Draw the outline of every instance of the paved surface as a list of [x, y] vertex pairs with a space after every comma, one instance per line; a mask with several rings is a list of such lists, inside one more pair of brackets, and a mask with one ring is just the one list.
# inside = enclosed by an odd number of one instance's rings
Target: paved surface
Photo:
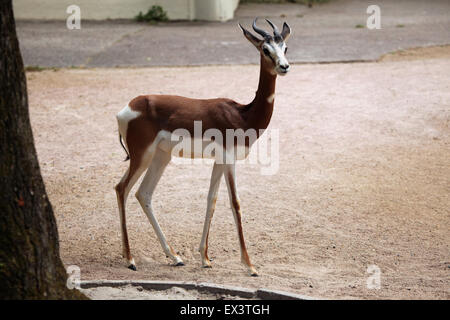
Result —
[[356, 28], [357, 24], [365, 25], [368, 15], [366, 11], [369, 1], [343, 0], [336, 0], [310, 9], [303, 5], [291, 4], [272, 5], [262, 4], [241, 4], [236, 13], [235, 19], [226, 23], [212, 22], [176, 22], [157, 25], [138, 24], [132, 21], [106, 21], [102, 22], [82, 21], [82, 30], [66, 30], [65, 21], [18, 21], [17, 26], [22, 52], [26, 65], [53, 67], [83, 66], [88, 67], [141, 66], [222, 64], [237, 64], [258, 63], [258, 56], [250, 51], [250, 45], [243, 37], [237, 26], [237, 20], [249, 27], [254, 16], [269, 17], [280, 26], [283, 20], [288, 21], [294, 31], [293, 36], [289, 41], [289, 60], [293, 62], [367, 61], [376, 59], [385, 53], [406, 48], [446, 44], [450, 44], [450, 1], [446, 0], [424, 1], [412, 0], [387, 1], [383, 0], [376, 1], [381, 9], [382, 30], [369, 30], [365, 28]]

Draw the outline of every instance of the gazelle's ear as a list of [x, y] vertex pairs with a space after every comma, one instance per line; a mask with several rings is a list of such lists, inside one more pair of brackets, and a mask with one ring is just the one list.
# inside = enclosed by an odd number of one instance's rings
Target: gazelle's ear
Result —
[[291, 29], [287, 23], [285, 22], [284, 21], [283, 28], [281, 34], [282, 38], [283, 36], [284, 41], [288, 41], [287, 40], [289, 37], [291, 33]]
[[238, 23], [238, 24], [240, 28], [243, 32], [244, 35], [250, 43], [251, 42], [255, 47], [259, 48], [263, 40], [261, 40], [256, 37], [247, 30], [246, 29], [242, 27], [240, 23]]

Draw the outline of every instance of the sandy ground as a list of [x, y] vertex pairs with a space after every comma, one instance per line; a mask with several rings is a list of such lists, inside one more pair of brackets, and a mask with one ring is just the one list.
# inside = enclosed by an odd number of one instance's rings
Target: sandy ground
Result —
[[[213, 269], [202, 269], [198, 251], [205, 212], [211, 165], [169, 165], [154, 195], [154, 209], [170, 244], [180, 253], [186, 263], [185, 267], [173, 267], [163, 253], [152, 228], [132, 192], [128, 204], [128, 225], [131, 247], [137, 263], [138, 272], [129, 270], [122, 259], [118, 215], [114, 187], [126, 170], [125, 154], [118, 142], [115, 114], [135, 96], [146, 93], [169, 93], [201, 98], [230, 97], [244, 103], [251, 101], [256, 88], [259, 68], [253, 65], [176, 68], [109, 69], [66, 69], [27, 73], [31, 117], [41, 169], [57, 220], [60, 237], [61, 255], [65, 265], [79, 265], [82, 279], [132, 279], [198, 281], [254, 288], [268, 287], [317, 297], [336, 298], [450, 298], [450, 127], [450, 55], [448, 50], [439, 57], [372, 63], [307, 65], [294, 65], [290, 74], [278, 80], [274, 114], [269, 129], [279, 129], [279, 171], [273, 176], [262, 176], [257, 165], [244, 164], [237, 167], [238, 186], [243, 212], [243, 224], [250, 256], [261, 274], [257, 278], [249, 277], [240, 262], [238, 240], [223, 181], [210, 234], [210, 256], [213, 260]], [[381, 289], [367, 289], [368, 265], [377, 265], [381, 272]]]
[[79, 290], [93, 300], [219, 300], [234, 300], [239, 299], [239, 297], [228, 295], [203, 293], [196, 290], [186, 290], [177, 286], [166, 290], [146, 290], [140, 286], [136, 287], [136, 286], [129, 285], [127, 286], [114, 288], [108, 287], [101, 287], [86, 289], [81, 289]]
[[405, 50], [401, 50], [385, 54], [380, 57], [378, 61], [382, 62], [395, 61], [405, 61], [420, 60], [445, 59], [449, 59], [450, 46], [446, 45], [441, 46], [423, 47], [412, 48]]

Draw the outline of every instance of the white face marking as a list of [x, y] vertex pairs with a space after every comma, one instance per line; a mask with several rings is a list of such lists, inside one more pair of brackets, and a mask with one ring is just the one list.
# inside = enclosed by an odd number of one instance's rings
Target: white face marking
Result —
[[273, 102], [275, 97], [275, 93], [274, 93], [268, 97], [267, 100], [268, 103], [272, 103]]
[[[269, 42], [265, 42], [262, 47], [263, 51], [264, 56], [268, 59], [273, 60], [274, 64], [274, 71], [279, 74], [282, 75], [286, 74], [289, 69], [289, 64], [285, 56], [286, 45], [284, 41], [280, 43], [276, 43], [276, 42], [272, 40]], [[288, 66], [287, 70], [283, 70], [280, 66]], [[268, 57], [264, 51], [268, 51], [269, 55]]]

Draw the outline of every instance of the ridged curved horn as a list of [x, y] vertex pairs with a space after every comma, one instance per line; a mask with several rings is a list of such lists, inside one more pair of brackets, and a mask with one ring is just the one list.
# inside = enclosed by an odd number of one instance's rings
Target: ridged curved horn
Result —
[[259, 39], [250, 32], [243, 27], [239, 22], [238, 24], [240, 28], [243, 32], [244, 36], [255, 46], [258, 47], [262, 40]]
[[265, 31], [261, 29], [256, 26], [256, 22], [258, 18], [255, 18], [255, 19], [252, 26], [255, 32], [256, 32], [265, 38], [270, 38], [271, 36]]
[[281, 35], [276, 25], [273, 24], [269, 19], [265, 19], [273, 29], [274, 35], [274, 36], [279, 37], [281, 37]]

